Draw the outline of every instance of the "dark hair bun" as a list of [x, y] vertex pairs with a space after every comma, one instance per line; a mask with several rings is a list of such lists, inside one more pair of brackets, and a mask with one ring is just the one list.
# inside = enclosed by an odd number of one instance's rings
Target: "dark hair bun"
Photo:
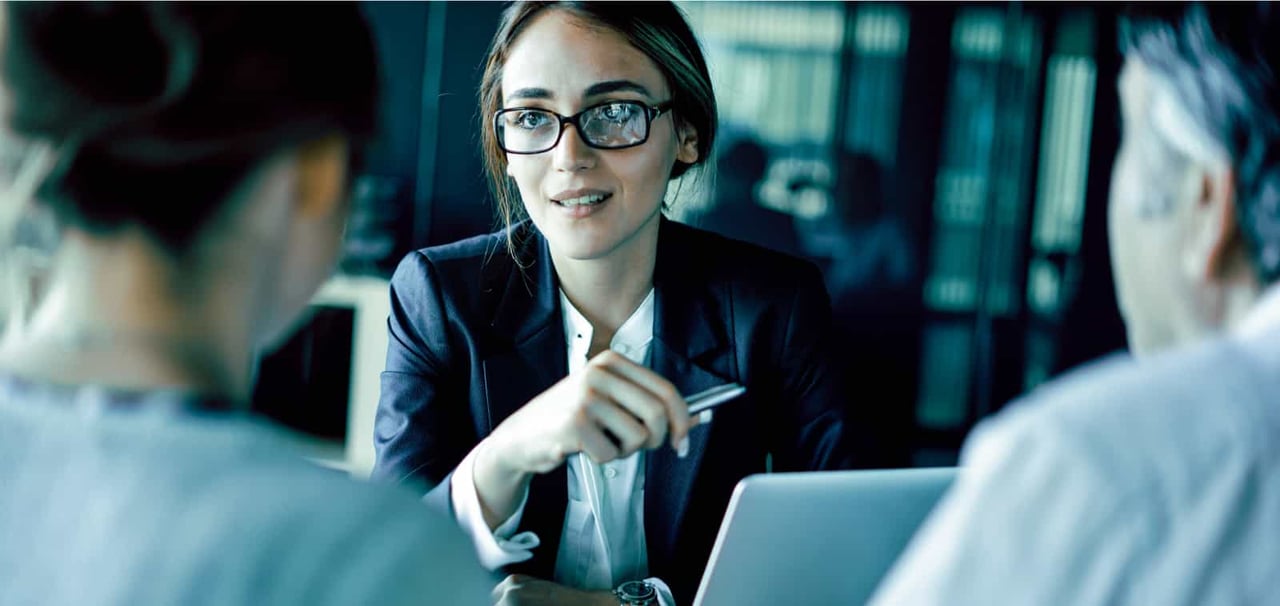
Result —
[[327, 134], [342, 133], [352, 142], [355, 154], [376, 129], [378, 71], [371, 34], [356, 4], [344, 3], [305, 5], [276, 3], [89, 2], [83, 3], [8, 3], [3, 73], [10, 101], [9, 126], [18, 135], [50, 142], [58, 152], [58, 163], [38, 194], [64, 220], [98, 231], [131, 224], [147, 227], [165, 243], [181, 245], [259, 161], [281, 148]]
[[61, 140], [73, 137], [93, 137], [92, 132], [180, 97], [190, 83], [196, 42], [191, 32], [165, 6], [148, 3], [87, 3], [21, 3], [10, 6], [10, 40], [4, 68], [6, 80], [25, 84], [12, 88], [13, 110], [8, 122], [15, 132], [28, 137]]

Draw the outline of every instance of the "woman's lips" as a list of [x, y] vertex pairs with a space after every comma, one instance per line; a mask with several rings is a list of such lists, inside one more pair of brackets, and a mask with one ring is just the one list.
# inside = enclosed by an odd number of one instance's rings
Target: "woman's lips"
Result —
[[576, 189], [574, 190], [566, 190], [554, 195], [549, 198], [552, 203], [562, 209], [573, 218], [585, 217], [593, 212], [612, 198], [612, 193], [600, 190]]

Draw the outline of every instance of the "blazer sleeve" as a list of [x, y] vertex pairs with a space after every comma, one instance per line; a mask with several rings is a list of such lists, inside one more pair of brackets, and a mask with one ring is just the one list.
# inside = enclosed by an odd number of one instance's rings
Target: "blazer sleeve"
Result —
[[442, 482], [477, 441], [474, 427], [467, 414], [465, 372], [455, 367], [459, 356], [450, 337], [451, 310], [446, 302], [438, 272], [428, 257], [421, 252], [413, 252], [401, 262], [392, 278], [390, 290], [389, 342], [385, 369], [381, 375], [381, 393], [376, 415], [374, 442], [377, 456], [372, 473], [372, 478], [400, 482], [416, 482], [430, 488]]
[[859, 457], [855, 451], [867, 436], [854, 435], [858, 429], [850, 425], [848, 417], [848, 394], [844, 378], [838, 375], [832, 361], [832, 315], [829, 297], [817, 268], [810, 264], [805, 264], [787, 314], [776, 364], [780, 374], [777, 426], [781, 429], [772, 448], [774, 470], [781, 471], [847, 469], [855, 466]]

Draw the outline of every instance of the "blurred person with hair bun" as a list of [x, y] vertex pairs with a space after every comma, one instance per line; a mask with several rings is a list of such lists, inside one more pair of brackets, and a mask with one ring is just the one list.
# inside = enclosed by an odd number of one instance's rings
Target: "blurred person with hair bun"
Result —
[[126, 3], [4, 3], [2, 49], [5, 129], [48, 152], [48, 167], [32, 185], [34, 204], [53, 215], [61, 232], [44, 293], [28, 322], [0, 350], [0, 603], [69, 605], [330, 604], [483, 604], [489, 584], [458, 528], [400, 489], [360, 484], [305, 461], [295, 437], [248, 414], [256, 354], [286, 336], [334, 265], [347, 212], [347, 185], [376, 126], [378, 67], [370, 32], [355, 5]]

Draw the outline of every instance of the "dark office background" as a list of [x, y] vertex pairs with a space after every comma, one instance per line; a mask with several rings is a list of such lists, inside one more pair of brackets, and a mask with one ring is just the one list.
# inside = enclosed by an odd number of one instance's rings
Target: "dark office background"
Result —
[[[1049, 378], [1092, 358], [1125, 347], [1107, 260], [1105, 206], [1117, 132], [1115, 7], [1105, 4], [681, 2], [705, 47], [722, 109], [718, 176], [683, 184], [672, 217], [808, 257], [825, 270], [841, 340], [837, 362], [856, 387], [850, 409], [885, 438], [874, 466], [953, 464], [963, 438], [977, 421]], [[385, 3], [366, 4], [386, 64], [386, 131], [356, 187], [356, 205], [343, 269], [352, 274], [387, 275], [407, 251], [491, 231], [495, 225], [490, 197], [482, 177], [476, 121], [476, 86], [503, 3]]]

